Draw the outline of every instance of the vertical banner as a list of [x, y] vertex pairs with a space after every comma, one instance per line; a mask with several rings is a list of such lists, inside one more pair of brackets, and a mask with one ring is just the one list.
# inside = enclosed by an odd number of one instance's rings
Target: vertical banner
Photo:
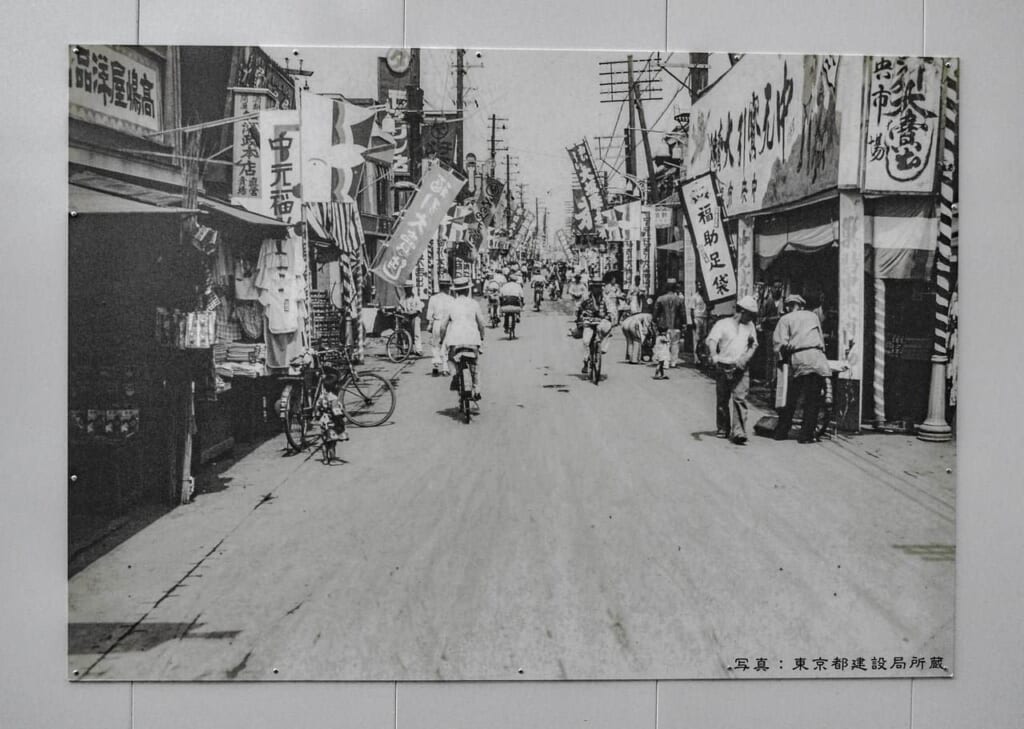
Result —
[[260, 171], [262, 183], [263, 212], [286, 223], [295, 224], [301, 222], [301, 188], [299, 114], [297, 110], [263, 111], [259, 117], [261, 143], [260, 154]]
[[[232, 180], [231, 203], [253, 208], [261, 197], [260, 174], [260, 141], [258, 118], [250, 118], [235, 122], [233, 126]], [[232, 88], [234, 116], [243, 116], [274, 108], [274, 99], [267, 89], [254, 89]]]
[[588, 144], [585, 139], [580, 143], [572, 146], [567, 149], [581, 193], [586, 205], [591, 220], [597, 221], [598, 213], [607, 207], [605, 193], [594, 167]]
[[934, 190], [941, 93], [941, 59], [909, 57], [872, 57], [869, 62], [867, 81], [869, 85], [867, 108], [864, 173], [864, 189], [871, 191], [928, 193]]
[[642, 210], [642, 225], [639, 246], [640, 255], [638, 257], [641, 261], [641, 285], [646, 289], [647, 293], [653, 295], [655, 291], [656, 273], [656, 239], [652, 209], [648, 207]]
[[679, 193], [703, 282], [709, 305], [734, 298], [737, 294], [737, 283], [735, 270], [722, 217], [722, 213], [713, 174], [709, 172], [681, 183], [679, 187]]
[[421, 159], [439, 159], [449, 165], [454, 165], [457, 144], [458, 114], [444, 114], [439, 116], [431, 115], [425, 117], [421, 131], [420, 141], [421, 149]]
[[434, 165], [425, 175], [387, 243], [382, 247], [372, 268], [375, 273], [387, 282], [397, 286], [404, 283], [423, 254], [432, 237], [436, 237], [438, 228], [465, 181], [439, 165]]

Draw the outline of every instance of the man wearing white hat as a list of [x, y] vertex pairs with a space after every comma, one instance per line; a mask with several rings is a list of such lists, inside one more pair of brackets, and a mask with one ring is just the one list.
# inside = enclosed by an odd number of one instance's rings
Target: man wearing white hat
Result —
[[758, 344], [754, 322], [758, 309], [756, 301], [750, 296], [744, 296], [737, 302], [734, 316], [721, 319], [712, 327], [706, 341], [711, 359], [716, 368], [716, 424], [719, 437], [730, 437], [735, 444], [742, 445], [747, 441], [746, 417], [748, 408], [746, 398], [749, 388], [749, 376], [747, 368]]
[[403, 293], [398, 302], [398, 307], [400, 311], [407, 320], [413, 340], [413, 353], [418, 356], [422, 355], [421, 314], [423, 310], [423, 302], [414, 292], [414, 281], [410, 278], [403, 287]]
[[447, 320], [448, 310], [454, 298], [449, 294], [452, 278], [446, 273], [439, 275], [438, 281], [439, 291], [431, 296], [427, 303], [426, 317], [431, 333], [431, 340], [433, 376], [445, 375], [449, 374], [447, 359], [444, 355], [442, 346], [441, 333], [442, 322]]
[[803, 400], [804, 415], [798, 443], [809, 443], [813, 441], [819, 413], [825, 377], [830, 376], [831, 370], [824, 351], [824, 340], [819, 317], [813, 312], [805, 309], [806, 303], [802, 297], [794, 294], [785, 299], [786, 314], [780, 318], [774, 332], [773, 344], [780, 363], [790, 364], [791, 382], [785, 407], [780, 408], [778, 422], [774, 434], [775, 440], [784, 440], [788, 437], [795, 408], [799, 401]]

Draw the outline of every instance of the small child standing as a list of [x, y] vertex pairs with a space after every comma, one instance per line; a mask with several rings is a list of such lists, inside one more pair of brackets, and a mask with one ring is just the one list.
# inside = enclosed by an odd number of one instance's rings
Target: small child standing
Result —
[[323, 390], [315, 408], [316, 414], [321, 431], [323, 454], [323, 462], [328, 465], [336, 458], [336, 444], [340, 441], [348, 441], [349, 437], [346, 431], [344, 411], [338, 395], [340, 380], [339, 376], [332, 372], [325, 375], [323, 381]]
[[653, 351], [653, 361], [656, 363], [657, 367], [654, 379], [669, 379], [665, 372], [665, 368], [670, 360], [670, 352], [667, 334], [661, 333], [656, 338]]

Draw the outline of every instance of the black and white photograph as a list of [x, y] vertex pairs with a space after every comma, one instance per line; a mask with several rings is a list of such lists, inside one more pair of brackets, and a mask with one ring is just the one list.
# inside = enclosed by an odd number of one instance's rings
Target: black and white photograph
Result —
[[556, 680], [935, 678], [954, 676], [958, 366], [959, 58], [931, 56], [354, 47], [93, 45], [68, 45], [67, 386], [68, 680], [75, 681], [552, 681]]

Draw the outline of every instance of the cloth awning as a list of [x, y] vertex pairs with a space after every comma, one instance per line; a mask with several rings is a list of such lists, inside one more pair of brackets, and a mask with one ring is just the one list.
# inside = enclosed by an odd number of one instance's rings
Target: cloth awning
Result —
[[686, 242], [682, 240], [675, 241], [657, 246], [657, 249], [666, 251], [675, 252], [682, 251], [686, 246]]
[[168, 207], [151, 204], [102, 192], [77, 185], [71, 184], [69, 188], [69, 211], [81, 214], [191, 214], [199, 211], [178, 207]]
[[759, 219], [755, 235], [755, 252], [762, 270], [766, 269], [783, 251], [792, 251], [805, 254], [816, 252], [837, 243], [839, 239], [838, 221], [835, 216], [836, 211], [829, 205], [820, 205], [791, 211], [775, 216]]
[[934, 202], [929, 196], [908, 198], [885, 198], [872, 201], [865, 210], [872, 227], [871, 242], [875, 252], [874, 261], [874, 276], [885, 279], [929, 280], [934, 262], [938, 225]]
[[210, 219], [205, 221], [218, 228], [218, 223], [230, 225], [242, 225], [255, 227], [259, 235], [264, 238], [282, 238], [287, 237], [290, 225], [279, 220], [255, 213], [244, 208], [211, 198], [200, 196], [197, 201], [202, 211], [209, 214]]
[[[198, 209], [185, 209], [181, 207], [181, 193], [158, 189], [84, 170], [75, 170], [69, 176], [70, 187], [100, 195], [117, 198], [120, 202], [107, 201], [108, 207], [134, 208], [130, 212], [155, 212], [206, 213], [210, 217], [200, 222], [211, 223], [218, 228], [246, 226], [246, 232], [252, 232], [261, 238], [282, 238], [287, 236], [289, 225], [270, 217], [254, 213], [240, 206], [232, 205], [227, 202], [203, 196], [198, 196]], [[132, 203], [144, 206], [137, 209]]]

